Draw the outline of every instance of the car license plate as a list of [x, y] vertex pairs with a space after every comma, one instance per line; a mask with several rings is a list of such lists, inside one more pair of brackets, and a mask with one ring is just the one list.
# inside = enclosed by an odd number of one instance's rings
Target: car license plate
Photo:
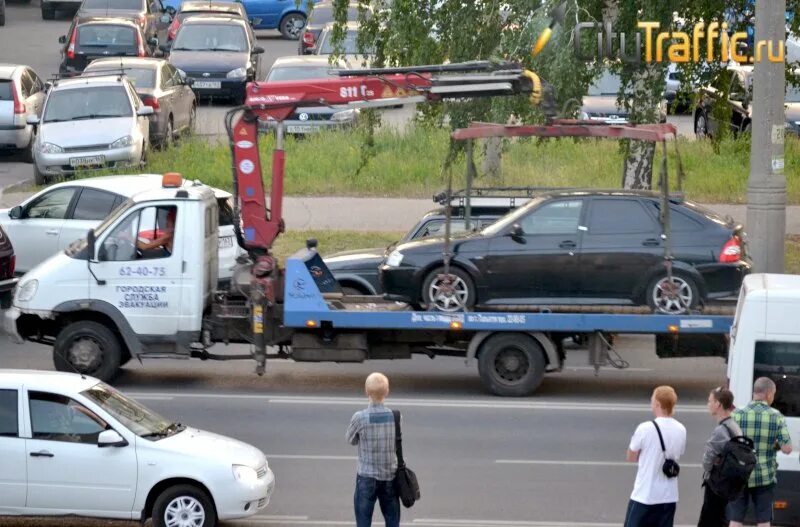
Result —
[[311, 133], [316, 131], [317, 127], [310, 125], [287, 125], [286, 129], [287, 133]]
[[221, 89], [221, 81], [196, 81], [192, 84], [194, 88], [205, 89]]
[[105, 157], [101, 155], [99, 156], [94, 156], [80, 157], [70, 158], [70, 166], [75, 167], [81, 167], [103, 165], [105, 162]]
[[233, 237], [231, 236], [227, 236], [219, 238], [218, 244], [218, 248], [222, 249], [223, 248], [229, 248], [233, 247]]

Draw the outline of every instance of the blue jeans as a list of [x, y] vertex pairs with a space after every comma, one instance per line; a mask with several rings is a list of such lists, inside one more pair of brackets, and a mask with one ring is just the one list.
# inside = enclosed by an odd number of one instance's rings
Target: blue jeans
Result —
[[384, 517], [386, 527], [399, 527], [400, 521], [400, 505], [399, 498], [395, 492], [392, 481], [380, 481], [370, 477], [365, 477], [357, 475], [354, 504], [357, 527], [371, 527], [375, 501], [379, 502], [381, 511]]
[[674, 517], [676, 510], [676, 503], [670, 503], [647, 505], [637, 502], [633, 500], [629, 500], [624, 526], [627, 527], [673, 527], [674, 523]]

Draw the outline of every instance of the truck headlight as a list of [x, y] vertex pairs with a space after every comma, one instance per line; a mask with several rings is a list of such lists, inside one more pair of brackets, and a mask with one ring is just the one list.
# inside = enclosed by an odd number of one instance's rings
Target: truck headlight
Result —
[[243, 67], [242, 67], [229, 71], [226, 75], [227, 78], [243, 78], [247, 76], [247, 69]]
[[45, 142], [40, 145], [40, 152], [47, 154], [52, 154], [63, 153], [63, 148], [57, 145], [52, 143]]
[[404, 255], [398, 250], [394, 250], [388, 257], [386, 260], [386, 265], [390, 267], [398, 267], [402, 262]]
[[236, 479], [244, 483], [249, 484], [255, 483], [258, 480], [257, 471], [251, 467], [243, 465], [232, 465], [233, 474]]
[[16, 297], [16, 301], [23, 302], [29, 302], [35, 295], [38, 289], [38, 280], [33, 279], [26, 282], [17, 290]]
[[340, 111], [335, 113], [331, 115], [330, 120], [333, 122], [347, 122], [354, 121], [358, 115], [358, 109], [347, 109], [349, 110]]
[[111, 143], [109, 147], [113, 149], [118, 148], [122, 148], [130, 146], [133, 144], [133, 140], [132, 136], [128, 135], [118, 139]]

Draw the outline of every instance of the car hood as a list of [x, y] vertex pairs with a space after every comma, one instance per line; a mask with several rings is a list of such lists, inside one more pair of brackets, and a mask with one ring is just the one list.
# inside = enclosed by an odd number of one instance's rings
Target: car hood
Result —
[[346, 269], [351, 269], [361, 267], [375, 267], [383, 260], [386, 248], [374, 248], [340, 252], [323, 258], [323, 260], [331, 270]]
[[45, 123], [40, 127], [39, 136], [39, 141], [52, 143], [62, 147], [74, 147], [90, 145], [103, 145], [111, 143], [122, 137], [131, 134], [134, 127], [134, 116], [123, 117], [100, 119]]
[[228, 71], [243, 67], [247, 68], [250, 65], [249, 60], [250, 57], [248, 52], [221, 52], [199, 51], [171, 51], [169, 58], [169, 62], [175, 67], [182, 70], [187, 73], [198, 73]]
[[785, 106], [785, 117], [787, 121], [800, 121], [800, 103], [787, 103]]
[[255, 447], [235, 439], [194, 428], [188, 427], [184, 431], [154, 442], [159, 448], [206, 459], [229, 460], [231, 464], [238, 464], [257, 468], [263, 465], [266, 459], [264, 454]]
[[617, 107], [617, 95], [607, 96], [585, 96], [583, 99], [583, 104], [582, 111], [585, 112], [591, 116], [601, 114], [598, 116], [614, 115], [623, 116], [627, 116], [627, 111], [623, 108]]
[[[415, 253], [419, 254], [436, 253], [441, 253], [445, 242], [444, 237], [429, 237], [399, 244], [393, 249], [405, 253]], [[456, 253], [462, 244], [469, 241], [485, 239], [479, 232], [458, 233], [451, 237], [452, 250]]]

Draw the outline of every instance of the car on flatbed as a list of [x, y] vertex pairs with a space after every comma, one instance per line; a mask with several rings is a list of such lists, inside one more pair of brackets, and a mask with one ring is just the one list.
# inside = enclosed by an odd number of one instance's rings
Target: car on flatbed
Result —
[[543, 193], [479, 232], [464, 233], [452, 239], [450, 273], [443, 271], [443, 239], [429, 238], [403, 243], [389, 250], [380, 269], [381, 282], [387, 298], [445, 311], [469, 310], [477, 306], [530, 305], [645, 305], [658, 312], [679, 314], [694, 310], [709, 299], [735, 296], [752, 265], [747, 255], [743, 226], [682, 198], [671, 198], [669, 207], [672, 274], [670, 278], [665, 267], [665, 240], [660, 219], [662, 200], [658, 194], [635, 191], [572, 190]]
[[61, 517], [71, 516], [144, 521], [151, 519], [154, 527], [196, 526], [213, 527], [222, 521], [253, 516], [268, 505], [276, 483], [264, 452], [243, 442], [165, 419], [124, 394], [92, 377], [77, 374], [23, 370], [0, 370], [0, 457], [3, 461], [3, 491], [0, 495], [0, 511], [3, 515]]

